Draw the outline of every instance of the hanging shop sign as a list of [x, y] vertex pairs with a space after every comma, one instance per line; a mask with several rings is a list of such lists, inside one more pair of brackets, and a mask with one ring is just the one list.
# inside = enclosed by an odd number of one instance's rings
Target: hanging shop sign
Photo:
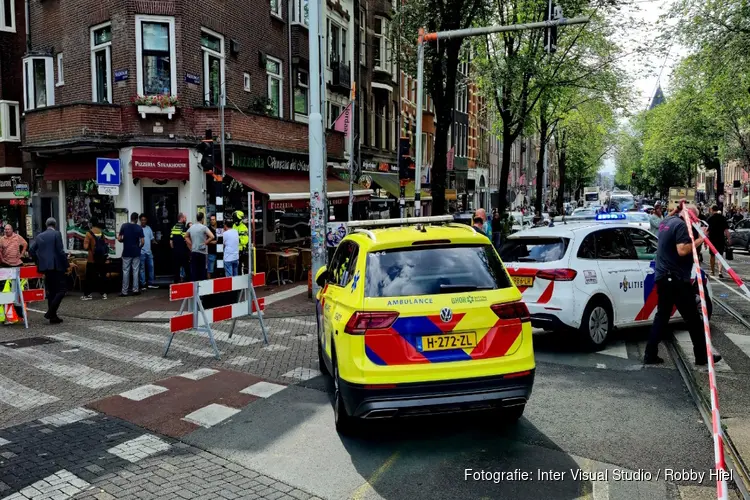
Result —
[[21, 198], [26, 198], [30, 196], [30, 189], [28, 184], [24, 183], [17, 183], [14, 188], [14, 196]]
[[265, 170], [300, 172], [309, 172], [309, 165], [307, 161], [291, 157], [286, 157], [279, 155], [256, 156], [239, 154], [232, 152], [232, 167], [237, 168]]
[[[12, 192], [15, 196], [22, 197], [28, 197], [30, 193], [28, 184], [22, 182], [21, 176], [0, 176], [0, 192]], [[16, 194], [17, 188], [21, 188], [19, 192], [24, 194]]]

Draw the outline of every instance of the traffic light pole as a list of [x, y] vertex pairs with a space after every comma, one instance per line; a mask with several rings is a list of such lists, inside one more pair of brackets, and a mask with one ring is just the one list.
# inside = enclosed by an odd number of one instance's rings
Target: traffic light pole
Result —
[[557, 26], [585, 24], [590, 21], [590, 17], [583, 16], [570, 19], [563, 18], [556, 20], [510, 25], [501, 25], [426, 33], [423, 27], [419, 29], [417, 56], [417, 123], [415, 178], [415, 216], [421, 216], [420, 196], [421, 192], [422, 152], [421, 144], [422, 140], [423, 87], [424, 73], [424, 44], [430, 42], [437, 42], [441, 40], [464, 38], [503, 32], [512, 32], [533, 29], [542, 29]]

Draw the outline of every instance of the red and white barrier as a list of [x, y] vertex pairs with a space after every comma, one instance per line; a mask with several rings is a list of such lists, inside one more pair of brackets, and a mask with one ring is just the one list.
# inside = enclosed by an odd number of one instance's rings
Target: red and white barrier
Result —
[[[164, 356], [166, 356], [175, 333], [193, 328], [206, 330], [215, 353], [218, 360], [219, 355], [210, 325], [214, 323], [231, 319], [236, 320], [242, 317], [254, 315], [259, 319], [266, 343], [268, 343], [266, 332], [262, 317], [262, 312], [265, 308], [265, 300], [257, 297], [254, 288], [265, 285], [265, 273], [252, 274], [252, 281], [249, 275], [218, 278], [196, 282], [174, 284], [170, 286], [170, 301], [183, 301], [180, 311], [170, 319], [170, 334], [165, 349]], [[239, 302], [209, 309], [204, 309], [201, 298], [215, 294], [228, 292], [239, 291], [241, 296]], [[229, 336], [231, 337], [235, 323], [233, 322]], [[190, 312], [183, 314], [186, 306]]]
[[[692, 251], [698, 284], [704, 328], [706, 354], [708, 358], [708, 372], [712, 419], [712, 435], [714, 444], [715, 466], [717, 473], [717, 499], [726, 500], [728, 496], [726, 479], [729, 475], [724, 457], [723, 438], [718, 400], [711, 334], [707, 310], [705, 289], [693, 232], [688, 230], [693, 245]], [[690, 214], [688, 210], [683, 210], [682, 214], [687, 226], [691, 226]], [[714, 252], [715, 248], [706, 240]]]
[[23, 290], [22, 281], [23, 280], [44, 278], [36, 266], [21, 266], [23, 267], [5, 268], [0, 268], [0, 285], [4, 291], [5, 282], [12, 281], [12, 290], [8, 292], [0, 292], [0, 304], [4, 309], [6, 318], [10, 315], [16, 316], [12, 306], [18, 306], [22, 309], [25, 328], [28, 328], [28, 316], [26, 307], [26, 303], [42, 301], [46, 298], [44, 288], [40, 289]]

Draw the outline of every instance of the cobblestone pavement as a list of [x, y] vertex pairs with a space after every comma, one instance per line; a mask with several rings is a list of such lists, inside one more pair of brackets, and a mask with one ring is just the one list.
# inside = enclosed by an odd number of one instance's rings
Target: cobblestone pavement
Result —
[[0, 328], [0, 428], [25, 422], [79, 406], [160, 380], [202, 368], [248, 373], [272, 383], [290, 384], [317, 375], [316, 329], [314, 317], [269, 318], [266, 322], [269, 344], [265, 346], [258, 320], [239, 320], [233, 334], [229, 339], [230, 322], [216, 323], [214, 333], [221, 356], [220, 360], [215, 359], [206, 335], [193, 331], [179, 332], [174, 338], [167, 358], [162, 357], [165, 342], [169, 335], [168, 325], [161, 323], [121, 323], [68, 319], [60, 325], [44, 325], [40, 315], [32, 314], [30, 320], [33, 327], [27, 330], [18, 325]]
[[70, 498], [106, 500], [189, 499], [193, 498], [305, 500], [316, 498], [308, 493], [192, 446], [146, 432], [132, 424], [87, 410], [80, 409], [43, 420], [0, 430], [0, 496], [7, 500], [35, 499], [66, 500]]

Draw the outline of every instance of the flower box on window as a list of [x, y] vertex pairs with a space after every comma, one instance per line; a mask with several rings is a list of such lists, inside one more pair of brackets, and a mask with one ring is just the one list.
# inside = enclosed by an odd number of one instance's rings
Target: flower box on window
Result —
[[176, 111], [176, 107], [179, 103], [177, 96], [165, 94], [166, 95], [144, 96], [136, 96], [132, 98], [132, 102], [136, 105], [138, 111], [144, 119], [150, 114], [156, 114], [167, 115], [169, 120], [171, 120]]

